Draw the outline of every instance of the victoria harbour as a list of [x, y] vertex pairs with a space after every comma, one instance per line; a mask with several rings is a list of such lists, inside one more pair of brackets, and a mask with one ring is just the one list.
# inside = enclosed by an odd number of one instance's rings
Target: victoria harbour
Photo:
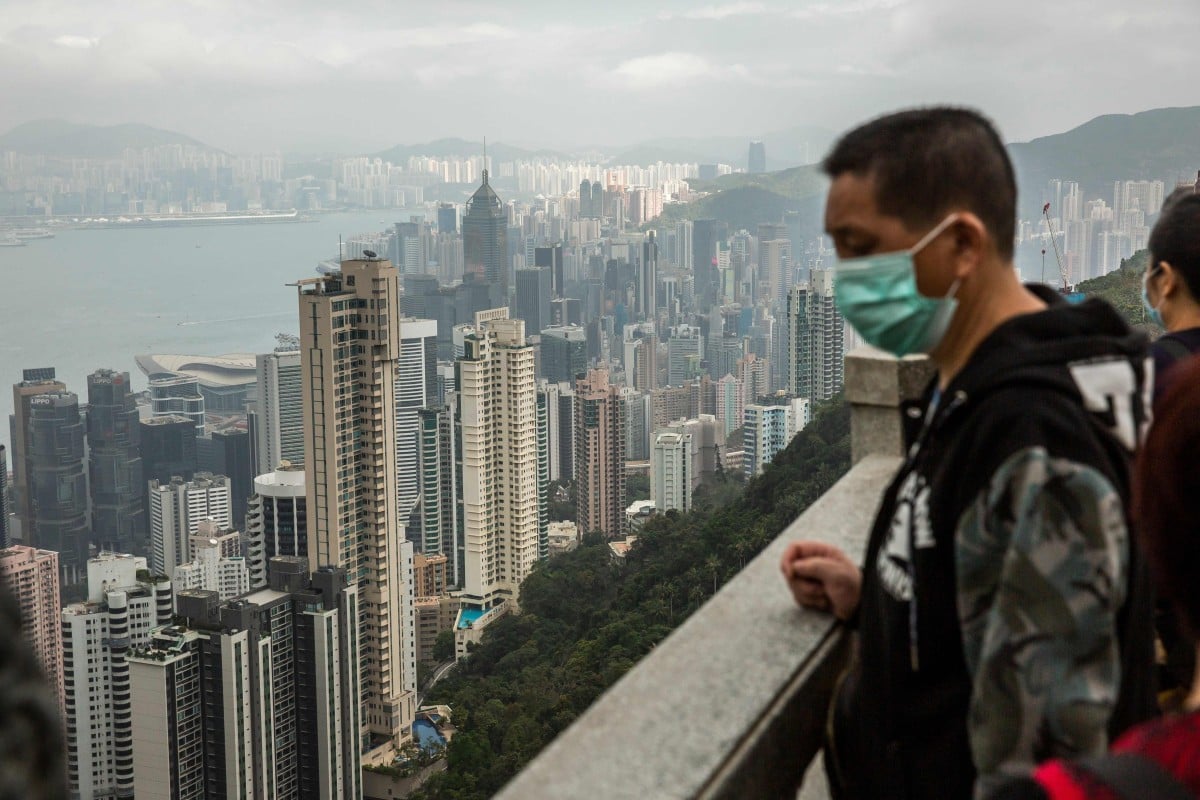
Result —
[[[285, 284], [314, 275], [318, 260], [336, 255], [339, 238], [381, 230], [409, 214], [390, 211], [394, 219], [377, 210], [322, 214], [311, 223], [230, 225], [199, 228], [68, 229], [18, 248], [0, 248], [0, 270], [5, 277], [0, 367], [6, 375], [19, 374], [23, 368], [53, 366], [68, 387], [86, 386], [86, 376], [100, 366], [129, 372], [135, 388], [144, 389], [147, 381], [134, 361], [135, 354], [170, 353], [208, 355], [269, 352], [278, 332], [296, 333], [296, 291]], [[4, 392], [0, 410], [6, 420], [12, 411], [12, 395]], [[0, 432], [0, 443], [10, 440], [7, 423]]]

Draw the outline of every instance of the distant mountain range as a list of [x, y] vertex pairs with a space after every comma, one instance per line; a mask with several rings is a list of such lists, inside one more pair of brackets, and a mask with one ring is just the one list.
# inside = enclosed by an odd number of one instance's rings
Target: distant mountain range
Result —
[[190, 137], [174, 132], [135, 123], [105, 126], [79, 124], [56, 119], [47, 119], [28, 122], [17, 126], [0, 136], [0, 151], [10, 150], [25, 154], [55, 157], [100, 158], [119, 157], [126, 148], [142, 148], [173, 144], [188, 145], [211, 150], [216, 150]]
[[1161, 179], [1168, 182], [1168, 193], [1179, 178], [1195, 179], [1200, 166], [1200, 106], [1151, 110], [1131, 115], [1104, 115], [1066, 132], [1008, 146], [1017, 170], [1022, 214], [1041, 201], [1041, 193], [1049, 180], [1059, 178], [1078, 181], [1084, 196], [1104, 198], [1111, 204], [1114, 181], [1129, 179]]
[[649, 164], [658, 162], [728, 164], [737, 169], [747, 169], [749, 141], [756, 139], [764, 142], [768, 170], [779, 170], [813, 163], [821, 158], [835, 138], [834, 132], [818, 126], [799, 126], [755, 137], [735, 136], [713, 137], [681, 137], [657, 139], [619, 150], [609, 161], [614, 164]]
[[[482, 141], [471, 141], [458, 138], [445, 138], [426, 143], [410, 145], [397, 145], [374, 155], [392, 163], [403, 163], [413, 156], [424, 156], [438, 158], [467, 158], [484, 154], [484, 145]], [[544, 149], [538, 150], [531, 150], [496, 142], [487, 145], [487, 152], [493, 163], [538, 157], [565, 159], [569, 157], [562, 152]]]

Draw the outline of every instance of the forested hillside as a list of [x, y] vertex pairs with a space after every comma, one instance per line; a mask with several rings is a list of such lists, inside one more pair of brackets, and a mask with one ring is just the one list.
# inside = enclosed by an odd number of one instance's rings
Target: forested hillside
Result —
[[450, 704], [458, 732], [448, 748], [448, 771], [432, 778], [419, 795], [427, 800], [489, 798], [602, 693], [739, 570], [849, 468], [849, 407], [838, 399], [819, 408], [815, 419], [767, 469], [727, 506], [716, 508], [706, 504], [690, 514], [670, 513], [650, 520], [623, 564], [614, 564], [605, 541], [589, 537], [578, 550], [543, 563], [526, 581], [522, 590], [522, 614], [497, 621], [465, 662], [430, 692], [426, 702]]

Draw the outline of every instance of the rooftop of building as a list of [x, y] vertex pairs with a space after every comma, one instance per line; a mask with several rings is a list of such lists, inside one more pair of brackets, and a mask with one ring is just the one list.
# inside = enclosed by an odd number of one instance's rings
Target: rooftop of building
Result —
[[142, 372], [149, 377], [166, 374], [195, 378], [203, 385], [213, 387], [226, 387], [252, 384], [256, 382], [256, 354], [234, 353], [217, 356], [171, 354], [151, 354], [135, 355], [135, 360]]

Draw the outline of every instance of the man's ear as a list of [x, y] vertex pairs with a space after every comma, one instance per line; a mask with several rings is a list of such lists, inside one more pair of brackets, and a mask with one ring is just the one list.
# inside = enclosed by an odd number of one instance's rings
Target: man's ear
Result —
[[985, 259], [988, 248], [995, 248], [990, 234], [983, 222], [972, 212], [960, 212], [950, 229], [953, 239], [955, 266], [954, 273], [956, 278], [964, 278], [976, 271]]
[[1169, 298], [1176, 294], [1179, 290], [1183, 288], [1183, 284], [1177, 271], [1169, 262], [1163, 261], [1159, 261], [1159, 267], [1158, 276], [1155, 280], [1155, 284], [1160, 298]]

